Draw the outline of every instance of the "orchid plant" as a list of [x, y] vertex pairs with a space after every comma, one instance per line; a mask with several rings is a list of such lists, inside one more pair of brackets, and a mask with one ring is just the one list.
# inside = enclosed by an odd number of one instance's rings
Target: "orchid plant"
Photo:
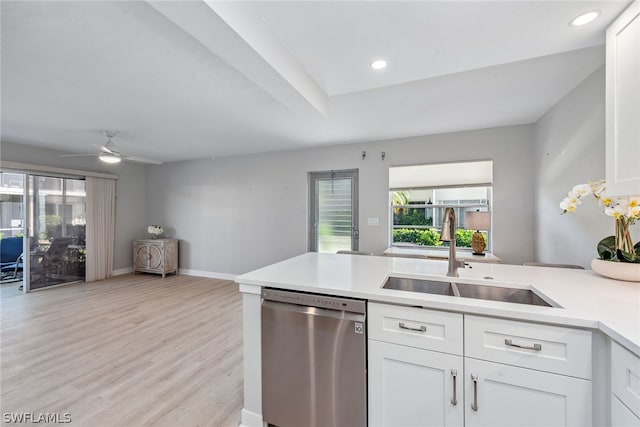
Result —
[[560, 202], [560, 208], [564, 209], [562, 213], [574, 212], [586, 197], [593, 196], [603, 208], [605, 214], [614, 218], [616, 222], [615, 231], [615, 236], [609, 236], [598, 243], [598, 252], [601, 258], [605, 260], [640, 263], [640, 241], [634, 246], [631, 238], [630, 227], [640, 219], [640, 197], [608, 197], [605, 193], [607, 183], [603, 180], [573, 186], [565, 199]]

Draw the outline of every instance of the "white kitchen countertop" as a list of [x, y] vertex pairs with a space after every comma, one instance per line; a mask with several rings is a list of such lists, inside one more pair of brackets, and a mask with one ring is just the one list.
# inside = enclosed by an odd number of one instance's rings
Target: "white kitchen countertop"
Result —
[[[455, 279], [460, 282], [479, 280], [491, 284], [507, 283], [534, 288], [558, 304], [563, 308], [537, 306], [386, 289], [381, 288], [388, 276], [443, 279], [446, 275], [448, 261], [403, 258], [393, 257], [308, 253], [238, 276], [235, 281], [242, 284], [274, 287], [284, 289], [360, 298], [375, 301], [407, 305], [570, 326], [599, 329], [640, 357], [640, 283], [626, 282], [601, 277], [591, 270], [582, 270], [483, 263], [472, 263], [466, 269], [459, 269], [460, 277]], [[494, 277], [488, 281], [484, 277]]]

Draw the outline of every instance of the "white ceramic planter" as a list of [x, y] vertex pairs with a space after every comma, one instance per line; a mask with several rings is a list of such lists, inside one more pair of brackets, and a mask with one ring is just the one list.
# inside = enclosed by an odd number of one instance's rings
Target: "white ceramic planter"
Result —
[[630, 263], [606, 261], [599, 259], [593, 259], [591, 263], [591, 268], [600, 275], [610, 278], [618, 280], [640, 282], [640, 264], [636, 263]]

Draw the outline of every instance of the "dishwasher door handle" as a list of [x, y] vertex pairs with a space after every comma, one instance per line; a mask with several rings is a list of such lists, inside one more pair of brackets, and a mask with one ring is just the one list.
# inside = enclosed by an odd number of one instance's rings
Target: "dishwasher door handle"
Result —
[[263, 300], [262, 305], [263, 310], [264, 308], [278, 311], [282, 311], [298, 313], [314, 316], [327, 317], [337, 319], [342, 319], [346, 321], [357, 321], [364, 322], [365, 318], [365, 314], [353, 313], [344, 311], [297, 305], [267, 300]]

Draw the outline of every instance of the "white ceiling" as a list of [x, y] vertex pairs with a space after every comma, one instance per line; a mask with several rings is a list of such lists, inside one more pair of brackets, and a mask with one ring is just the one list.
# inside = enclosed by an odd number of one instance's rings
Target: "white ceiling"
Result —
[[[604, 27], [620, 12], [620, 8], [607, 2], [557, 1], [439, 1], [389, 2], [357, 2], [255, 2], [256, 7], [269, 23], [272, 30], [328, 95], [349, 93], [409, 82], [604, 44]], [[581, 28], [569, 27], [568, 20], [587, 10], [602, 10], [599, 23]], [[381, 72], [371, 72], [369, 64], [378, 57], [389, 60], [389, 68]]]
[[[122, 132], [123, 136], [115, 140], [123, 154], [169, 161], [306, 147], [315, 145], [366, 141], [536, 122], [538, 118], [604, 62], [604, 29], [630, 1], [550, 1], [298, 2], [206, 2], [195, 0], [183, 2], [56, 2], [1, 2], [2, 140], [56, 148], [73, 152], [92, 152], [94, 143], [103, 143], [102, 128]], [[588, 27], [571, 28], [567, 22], [583, 11], [600, 9], [602, 15]], [[369, 63], [376, 57], [386, 57], [390, 66], [381, 72], [370, 70]]]

